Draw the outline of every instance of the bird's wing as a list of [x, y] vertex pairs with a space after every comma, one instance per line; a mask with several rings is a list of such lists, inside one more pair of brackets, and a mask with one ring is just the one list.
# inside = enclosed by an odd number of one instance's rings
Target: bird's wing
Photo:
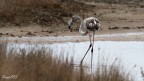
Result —
[[91, 17], [87, 18], [83, 21], [85, 22], [87, 27], [92, 25], [96, 25], [97, 23], [97, 22], [94, 17]]
[[98, 29], [100, 27], [100, 23], [98, 19], [94, 17], [88, 17], [90, 18], [86, 18], [84, 21], [84, 22], [86, 25], [88, 29]]

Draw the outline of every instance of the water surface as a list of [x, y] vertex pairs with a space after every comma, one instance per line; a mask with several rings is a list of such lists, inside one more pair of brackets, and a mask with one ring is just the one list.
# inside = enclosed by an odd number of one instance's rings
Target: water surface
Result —
[[[101, 41], [95, 41], [94, 46], [93, 64], [94, 67], [98, 66], [97, 63], [98, 59], [101, 60], [106, 61], [108, 65], [113, 63], [114, 62], [116, 58], [118, 58], [124, 66], [126, 71], [131, 71], [133, 76], [135, 76], [137, 81], [142, 81], [141, 72], [140, 74], [140, 70], [141, 66], [144, 70], [144, 42], [140, 41], [139, 42], [135, 41]], [[41, 44], [18, 44], [8, 43], [7, 51], [8, 51], [12, 48], [18, 49], [16, 50], [19, 51], [19, 49], [27, 49], [25, 50], [34, 49], [38, 49], [42, 47], [46, 48], [47, 49], [53, 49], [53, 54], [58, 55], [60, 55], [62, 52], [64, 56], [69, 58], [73, 57], [74, 61], [75, 64], [79, 64], [82, 58], [87, 50], [89, 46], [89, 42], [83, 42], [75, 43], [68, 42], [64, 43], [60, 43], [46, 44], [47, 43]], [[88, 66], [90, 66], [91, 56], [91, 52], [89, 51], [85, 59], [84, 60], [84, 64]], [[103, 57], [106, 59], [108, 59], [109, 60], [104, 60]], [[133, 70], [133, 68], [136, 64], [136, 66]]]

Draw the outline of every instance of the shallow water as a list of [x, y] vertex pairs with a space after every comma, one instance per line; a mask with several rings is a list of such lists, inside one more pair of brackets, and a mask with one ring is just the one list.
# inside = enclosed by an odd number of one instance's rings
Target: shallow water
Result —
[[[116, 60], [114, 59], [118, 58], [124, 66], [127, 72], [131, 71], [133, 75], [134, 76], [136, 77], [136, 81], [142, 81], [141, 72], [140, 74], [140, 69], [141, 67], [144, 68], [144, 42], [140, 42], [135, 41], [131, 42], [127, 41], [95, 41], [94, 48], [93, 63], [93, 67], [96, 67], [98, 59], [102, 60], [103, 61], [107, 62], [107, 65], [111, 64]], [[32, 49], [38, 49], [42, 47], [53, 49], [54, 54], [59, 55], [63, 52], [63, 54], [66, 58], [68, 56], [69, 60], [72, 56], [75, 64], [79, 64], [81, 60], [89, 46], [89, 42], [83, 42], [77, 43], [65, 42], [67, 43], [62, 43], [44, 44], [35, 44], [37, 45], [31, 44], [16, 44], [8, 43], [7, 51], [14, 47], [18, 52], [20, 48], [21, 49], [27, 49], [25, 50]], [[89, 51], [83, 63], [88, 66], [90, 66], [91, 56], [91, 52]], [[136, 64], [136, 66], [132, 71], [132, 69]], [[105, 59], [105, 60], [103, 59], [104, 57]], [[109, 60], [106, 60], [107, 59]]]

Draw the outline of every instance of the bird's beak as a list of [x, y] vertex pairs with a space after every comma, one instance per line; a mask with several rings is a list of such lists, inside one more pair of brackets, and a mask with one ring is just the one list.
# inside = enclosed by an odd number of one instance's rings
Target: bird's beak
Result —
[[72, 27], [68, 26], [69, 30], [70, 30], [70, 28]]
[[71, 33], [72, 31], [71, 26], [68, 26], [68, 27], [70, 31]]

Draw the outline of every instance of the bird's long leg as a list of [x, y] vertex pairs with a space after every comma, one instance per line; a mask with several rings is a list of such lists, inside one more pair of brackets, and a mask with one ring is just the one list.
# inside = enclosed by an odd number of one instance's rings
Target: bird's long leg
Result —
[[92, 64], [93, 58], [93, 52], [94, 40], [95, 31], [93, 31], [93, 40], [91, 52], [91, 75], [92, 73], [92, 66], [93, 62]]
[[89, 33], [89, 37], [90, 43], [89, 47], [81, 61], [81, 66], [82, 64], [84, 59], [88, 52], [92, 46], [91, 39], [90, 32], [87, 33]]

